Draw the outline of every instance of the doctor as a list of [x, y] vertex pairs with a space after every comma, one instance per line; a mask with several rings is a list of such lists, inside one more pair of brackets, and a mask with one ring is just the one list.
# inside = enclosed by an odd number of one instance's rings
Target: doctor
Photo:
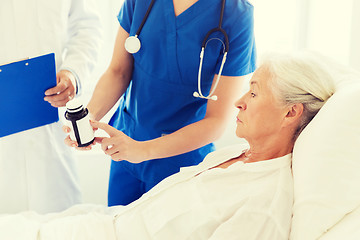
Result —
[[[97, 138], [106, 154], [112, 156], [108, 195], [108, 205], [126, 205], [137, 199], [163, 179], [179, 171], [180, 167], [199, 164], [209, 152], [215, 150], [212, 142], [220, 137], [233, 113], [231, 107], [237, 96], [246, 75], [255, 70], [255, 47], [253, 29], [253, 6], [245, 0], [125, 0], [118, 17], [120, 23], [112, 60], [108, 68], [99, 81], [88, 105], [89, 110], [95, 120], [100, 120], [114, 105], [120, 99], [120, 105], [109, 124], [113, 126], [105, 128], [110, 138]], [[77, 144], [67, 137], [66, 142], [69, 146]], [[199, 58], [202, 47], [204, 51], [202, 62]]]
[[[0, 65], [28, 57], [34, 57], [53, 52], [55, 52], [57, 72], [57, 86], [44, 92], [45, 100], [49, 102], [55, 107], [63, 107], [67, 101], [75, 96], [76, 92], [81, 92], [81, 82], [89, 76], [89, 71], [94, 65], [97, 52], [100, 46], [99, 32], [100, 24], [98, 17], [89, 7], [89, 3], [84, 0], [2, 0], [0, 10], [0, 27], [1, 31], [0, 46]], [[61, 122], [52, 124], [0, 138], [0, 213], [13, 213], [28, 210], [32, 210], [42, 213], [60, 211], [81, 202], [81, 198], [73, 153], [63, 143], [64, 134], [61, 130]]]

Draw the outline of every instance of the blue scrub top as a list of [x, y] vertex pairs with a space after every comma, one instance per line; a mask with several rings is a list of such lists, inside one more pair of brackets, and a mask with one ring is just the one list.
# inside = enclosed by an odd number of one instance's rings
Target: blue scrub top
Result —
[[[141, 43], [141, 50], [134, 54], [134, 65], [132, 79], [129, 87], [121, 100], [119, 108], [111, 119], [110, 124], [122, 131], [133, 139], [141, 141], [153, 139], [173, 132], [185, 126], [203, 119], [206, 113], [207, 101], [203, 99], [193, 97], [193, 92], [197, 90], [197, 77], [200, 58], [201, 44], [206, 34], [209, 30], [218, 26], [221, 6], [221, 0], [199, 0], [192, 6], [176, 17], [172, 0], [156, 0], [145, 24], [139, 36]], [[253, 6], [246, 1], [238, 0], [227, 0], [225, 8], [222, 28], [228, 33], [230, 43], [227, 59], [223, 69], [222, 75], [229, 76], [240, 76], [248, 74], [255, 70], [256, 54], [253, 27]], [[180, 167], [198, 164], [210, 152], [214, 150], [213, 143], [188, 153], [165, 159], [160, 159], [148, 161], [138, 164], [132, 164], [126, 161], [112, 162], [113, 166], [125, 167], [144, 182], [151, 182], [155, 185], [164, 178], [179, 171]], [[133, 37], [144, 17], [151, 0], [125, 0], [118, 16], [119, 24]], [[223, 46], [220, 41], [210, 40], [206, 48], [202, 72], [202, 93], [207, 96], [210, 90], [214, 74], [218, 72], [222, 58]], [[223, 39], [223, 35], [216, 33], [211, 37]]]

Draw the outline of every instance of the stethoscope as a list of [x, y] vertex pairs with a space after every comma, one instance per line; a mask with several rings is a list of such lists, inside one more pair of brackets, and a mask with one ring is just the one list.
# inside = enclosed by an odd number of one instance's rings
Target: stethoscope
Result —
[[[217, 96], [213, 94], [215, 91], [219, 82], [221, 75], [226, 59], [229, 47], [229, 43], [228, 36], [224, 29], [221, 27], [222, 23], [225, 5], [225, 0], [222, 0], [222, 4], [220, 18], [218, 27], [212, 29], [208, 32], [203, 40], [201, 49], [200, 58], [200, 63], [198, 73], [198, 91], [193, 92], [193, 96], [196, 97], [210, 100], [217, 100]], [[208, 42], [215, 39], [221, 41], [223, 48], [223, 56], [218, 75], [214, 86], [208, 96], [203, 96], [201, 89], [201, 74], [203, 62], [204, 54], [206, 47]], [[134, 36], [130, 36], [126, 39], [125, 44], [125, 48], [129, 53], [133, 54], [139, 51], [141, 47], [141, 43], [138, 37], [143, 27], [154, 4], [155, 0], [152, 0], [140, 25], [135, 35]], [[209, 39], [210, 35], [215, 32], [221, 32], [224, 36], [225, 40], [225, 44], [221, 39], [215, 38]]]

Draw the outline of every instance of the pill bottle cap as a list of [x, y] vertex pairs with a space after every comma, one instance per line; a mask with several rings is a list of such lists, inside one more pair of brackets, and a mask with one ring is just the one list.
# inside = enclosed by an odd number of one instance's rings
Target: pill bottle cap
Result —
[[75, 98], [71, 100], [66, 103], [66, 107], [68, 111], [73, 112], [77, 111], [82, 110], [83, 106], [82, 102], [79, 98]]

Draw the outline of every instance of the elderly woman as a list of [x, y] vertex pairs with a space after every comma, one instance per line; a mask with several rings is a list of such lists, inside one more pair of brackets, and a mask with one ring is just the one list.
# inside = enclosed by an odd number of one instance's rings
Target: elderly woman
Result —
[[[119, 239], [261, 239], [288, 239], [291, 219], [293, 198], [293, 189], [291, 169], [291, 155], [295, 140], [302, 130], [316, 114], [334, 91], [334, 81], [324, 65], [309, 55], [271, 57], [264, 61], [254, 74], [250, 82], [250, 90], [234, 104], [239, 110], [236, 120], [237, 124], [236, 133], [238, 137], [245, 138], [249, 144], [229, 147], [209, 154], [202, 163], [196, 166], [182, 168], [178, 174], [168, 177], [135, 202], [125, 207], [113, 207], [105, 210], [93, 209], [97, 214], [84, 215], [81, 205], [70, 209], [62, 213], [49, 216], [40, 216], [24, 215], [26, 220], [33, 219], [43, 224], [39, 236], [63, 233], [65, 238], [76, 236], [94, 237], [96, 231], [109, 235], [109, 231], [104, 230], [106, 224], [111, 224], [111, 237]], [[112, 128], [106, 124], [95, 122], [94, 127], [104, 129], [111, 137]], [[102, 217], [105, 221], [93, 221]]]

